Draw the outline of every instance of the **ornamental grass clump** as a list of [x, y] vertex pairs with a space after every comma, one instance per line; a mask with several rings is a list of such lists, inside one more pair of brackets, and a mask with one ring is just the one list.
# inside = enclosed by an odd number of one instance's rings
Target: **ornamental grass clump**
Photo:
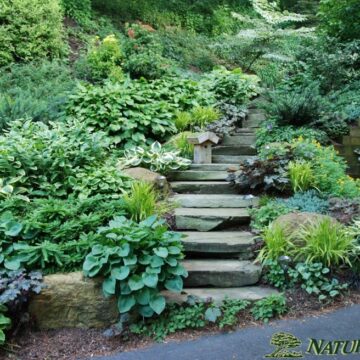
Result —
[[298, 259], [304, 259], [307, 263], [319, 262], [329, 267], [346, 263], [351, 266], [350, 256], [354, 248], [354, 237], [348, 233], [345, 227], [333, 221], [329, 218], [327, 218], [316, 224], [302, 228], [299, 232], [299, 238], [304, 242], [304, 246], [297, 248], [295, 256]]

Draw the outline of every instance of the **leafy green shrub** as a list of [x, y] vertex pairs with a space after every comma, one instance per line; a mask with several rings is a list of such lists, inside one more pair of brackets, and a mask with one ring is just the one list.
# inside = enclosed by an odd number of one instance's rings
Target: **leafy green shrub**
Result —
[[104, 275], [103, 288], [104, 294], [108, 296], [114, 295], [118, 296], [118, 308], [120, 313], [126, 313], [133, 309], [145, 317], [149, 317], [162, 313], [166, 305], [165, 298], [159, 292], [165, 288], [170, 291], [181, 292], [183, 285], [182, 277], [187, 277], [187, 272], [179, 262], [183, 257], [182, 253], [181, 234], [167, 231], [164, 221], [158, 221], [155, 215], [138, 224], [123, 217], [117, 217], [106, 227], [99, 228], [97, 244], [93, 246], [90, 254], [86, 257], [83, 267], [85, 274], [90, 277]]
[[297, 138], [301, 137], [310, 141], [315, 140], [322, 144], [326, 144], [328, 140], [326, 133], [321, 130], [315, 129], [308, 127], [279, 126], [276, 122], [271, 120], [265, 122], [261, 124], [259, 129], [256, 132], [256, 144], [257, 148], [259, 148], [270, 143], [285, 142], [291, 142]]
[[124, 69], [129, 72], [132, 78], [158, 79], [168, 73], [169, 73], [169, 68], [170, 62], [162, 56], [163, 49], [160, 41], [152, 28], [149, 29], [145, 26], [134, 24], [127, 28], [128, 39], [125, 45]]
[[345, 159], [339, 156], [333, 146], [321, 146], [318, 142], [305, 140], [301, 137], [289, 143], [275, 143], [267, 145], [261, 148], [258, 155], [262, 159], [268, 159], [272, 161], [272, 167], [279, 166], [286, 167], [290, 160], [308, 161], [312, 164], [314, 179], [314, 187], [324, 194], [343, 197], [354, 198], [360, 196], [360, 181], [352, 179], [350, 176], [346, 175], [346, 171], [347, 165]]
[[95, 233], [98, 227], [103, 226], [116, 215], [126, 215], [124, 200], [118, 199], [110, 199], [106, 196], [98, 195], [84, 199], [70, 197], [63, 199], [48, 198], [44, 199], [33, 199], [30, 203], [11, 198], [0, 203], [0, 232], [2, 240], [0, 244], [3, 256], [0, 262], [5, 261], [4, 266], [11, 269], [19, 269], [22, 265], [28, 269], [42, 268], [44, 272], [49, 273], [60, 271], [70, 271], [79, 270], [96, 237]]
[[265, 228], [263, 232], [262, 237], [265, 243], [265, 245], [260, 251], [258, 255], [258, 259], [262, 262], [266, 260], [276, 260], [284, 254], [286, 254], [293, 248], [293, 244], [291, 243], [291, 239], [286, 236], [283, 229], [280, 225], [276, 224]]
[[[9, 130], [0, 139], [0, 177], [5, 178], [19, 177], [19, 183], [28, 188], [32, 196], [52, 195], [58, 197], [63, 197], [74, 191], [74, 187], [78, 187], [78, 182], [83, 180], [78, 178], [78, 174], [88, 172], [91, 167], [101, 166], [106, 161], [108, 143], [102, 132], [90, 133], [85, 126], [79, 122], [53, 123], [49, 126], [41, 123], [33, 123], [29, 121], [13, 121]], [[122, 176], [123, 180], [128, 179], [117, 171], [116, 176]], [[124, 188], [128, 187], [124, 180]]]
[[262, 263], [265, 268], [265, 280], [270, 284], [280, 289], [292, 288], [294, 284], [291, 280], [290, 276], [288, 276], [288, 269], [281, 265], [278, 260], [267, 259]]
[[360, 39], [360, 26], [358, 22], [358, 19], [360, 15], [360, 8], [357, 0], [345, 0], [341, 1], [331, 0], [321, 0], [319, 9], [320, 27], [324, 32], [331, 36], [334, 36], [346, 41], [353, 39]]
[[126, 150], [124, 154], [124, 158], [120, 160], [121, 167], [130, 167], [143, 166], [148, 168], [153, 171], [158, 172], [165, 174], [170, 171], [174, 170], [185, 169], [191, 164], [191, 161], [187, 159], [179, 157], [179, 151], [169, 151], [162, 147], [160, 143], [154, 142], [149, 149], [145, 149], [140, 147], [135, 148]]
[[290, 161], [288, 165], [288, 169], [289, 175], [290, 180], [293, 191], [296, 192], [300, 191], [302, 192], [307, 190], [313, 186], [314, 180], [314, 176], [311, 162], [297, 161]]
[[351, 263], [349, 259], [350, 254], [354, 248], [354, 239], [346, 230], [342, 225], [333, 222], [329, 219], [325, 219], [317, 224], [301, 229], [298, 237], [304, 242], [304, 246], [296, 250], [297, 258], [305, 259], [307, 263], [320, 262], [326, 266], [333, 266], [338, 265], [341, 263], [348, 263], [351, 267]]
[[253, 306], [251, 310], [253, 317], [257, 320], [261, 320], [266, 323], [272, 318], [283, 314], [287, 312], [286, 299], [281, 293], [280, 295], [272, 295], [265, 298], [256, 302]]
[[62, 36], [62, 13], [59, 4], [57, 0], [14, 0], [10, 2], [6, 0], [0, 0], [0, 6], [1, 10], [0, 15], [0, 67], [15, 62], [26, 62], [39, 59], [49, 58], [51, 59], [60, 57], [64, 53], [64, 48]]
[[268, 94], [270, 101], [266, 107], [269, 114], [276, 119], [277, 123], [281, 125], [285, 125], [302, 126], [307, 125], [318, 119], [324, 106], [322, 98], [319, 94], [318, 85], [314, 84], [303, 88], [288, 89], [290, 88], [279, 88], [273, 91]]
[[129, 194], [125, 194], [124, 199], [125, 203], [125, 207], [130, 216], [133, 221], [139, 222], [144, 220], [155, 213], [156, 213], [156, 207], [157, 195], [153, 187], [153, 185], [145, 182], [134, 182], [132, 186]]
[[286, 205], [288, 204], [280, 203], [273, 201], [269, 201], [267, 204], [258, 208], [251, 209], [250, 214], [252, 218], [251, 224], [252, 228], [260, 230], [267, 226], [275, 220], [280, 216], [291, 212], [291, 208]]
[[68, 106], [68, 114], [75, 117], [93, 129], [106, 131], [113, 143], [129, 148], [135, 145], [149, 144], [156, 140], [162, 140], [175, 131], [173, 119], [176, 110], [187, 110], [195, 106], [211, 104], [211, 95], [204, 92], [199, 88], [197, 82], [185, 79], [170, 78], [149, 82], [142, 81], [131, 81], [124, 84], [114, 84], [108, 83], [103, 86], [79, 86], [76, 93], [70, 96], [70, 102]]
[[61, 4], [64, 10], [64, 14], [69, 17], [75, 20], [80, 24], [82, 25], [86, 25], [89, 21], [91, 17], [92, 8], [91, 7], [91, 0], [61, 0]]
[[69, 67], [59, 62], [55, 61], [52, 62], [45, 61], [19, 65], [14, 64], [10, 67], [4, 69], [0, 76], [0, 131], [9, 123], [14, 120], [28, 117], [36, 121], [48, 122], [58, 120], [64, 117], [65, 105], [67, 101], [68, 92], [75, 87], [75, 81], [72, 79]]
[[87, 67], [88, 74], [87, 79], [93, 81], [100, 81], [105, 79], [109, 79], [113, 81], [122, 81], [124, 77], [121, 66], [123, 56], [119, 41], [114, 35], [109, 35], [102, 40], [97, 37], [93, 39], [91, 45], [85, 58], [85, 67]]
[[211, 71], [213, 72], [207, 74], [204, 80], [204, 86], [215, 94], [216, 99], [221, 102], [229, 103], [239, 105], [246, 103], [251, 98], [257, 95], [259, 90], [258, 87], [259, 78], [257, 76], [253, 75], [244, 74], [241, 69], [237, 69], [230, 71], [223, 67]]

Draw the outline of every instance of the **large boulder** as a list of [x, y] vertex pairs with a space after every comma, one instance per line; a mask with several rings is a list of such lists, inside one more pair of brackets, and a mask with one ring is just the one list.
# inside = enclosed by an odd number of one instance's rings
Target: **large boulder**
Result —
[[[155, 187], [158, 186], [158, 178], [162, 176], [162, 175], [156, 172], [154, 172], [148, 169], [140, 167], [133, 167], [135, 168], [130, 168], [123, 170], [124, 173], [129, 176], [135, 179], [153, 184]], [[164, 190], [167, 190], [169, 186], [167, 181], [165, 179]]]
[[337, 223], [337, 220], [329, 216], [316, 213], [306, 212], [293, 212], [281, 216], [276, 219], [273, 224], [275, 226], [279, 226], [283, 229], [286, 236], [291, 237], [294, 244], [301, 245], [301, 241], [297, 235], [300, 229], [306, 228], [317, 224], [329, 218], [332, 223]]
[[30, 303], [29, 311], [31, 315], [40, 329], [75, 328], [100, 328], [107, 327], [115, 323], [119, 318], [119, 314], [115, 297], [107, 298], [103, 296], [101, 287], [102, 283], [102, 279], [93, 279], [85, 278], [81, 272], [72, 272], [74, 273], [49, 275], [44, 277], [44, 282], [46, 286], [39, 295], [34, 296]]

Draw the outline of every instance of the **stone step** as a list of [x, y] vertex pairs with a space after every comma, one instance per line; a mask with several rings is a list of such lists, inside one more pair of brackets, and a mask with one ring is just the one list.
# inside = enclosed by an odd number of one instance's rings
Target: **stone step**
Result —
[[184, 260], [182, 263], [190, 275], [184, 280], [184, 287], [201, 287], [210, 286], [223, 288], [238, 287], [255, 284], [259, 281], [261, 274], [261, 265], [256, 265], [250, 261], [230, 260], [207, 259], [205, 260]]
[[182, 193], [203, 194], [238, 194], [235, 188], [231, 186], [229, 182], [223, 181], [178, 181], [170, 183], [172, 190], [177, 193]]
[[252, 129], [254, 128], [250, 128], [242, 127], [244, 128], [240, 128], [236, 129], [236, 134], [243, 134], [250, 135], [254, 135], [256, 134], [256, 130]]
[[168, 175], [168, 179], [174, 181], [224, 181], [227, 179], [228, 175], [227, 171], [199, 171], [189, 170], [187, 171], [174, 171], [169, 173]]
[[360, 137], [360, 128], [351, 128], [350, 132], [350, 136]]
[[182, 304], [187, 302], [188, 297], [190, 296], [200, 301], [204, 301], [211, 299], [215, 304], [219, 305], [227, 299], [234, 300], [238, 300], [257, 301], [265, 298], [272, 295], [277, 295], [280, 293], [275, 289], [265, 287], [255, 286], [243, 286], [245, 287], [231, 288], [187, 288], [183, 289], [181, 294], [174, 293], [169, 291], [163, 291], [162, 293], [166, 298], [167, 302], [172, 303]]
[[256, 140], [256, 135], [254, 134], [241, 134], [243, 135], [229, 136], [224, 136], [223, 141], [222, 139], [221, 145], [225, 146], [254, 145]]
[[239, 145], [235, 146], [217, 146], [213, 148], [212, 153], [214, 155], [233, 155], [231, 156], [238, 155], [256, 155], [257, 152], [254, 146], [248, 145]]
[[182, 239], [184, 246], [186, 252], [211, 255], [212, 254], [246, 254], [248, 259], [253, 255], [251, 248], [255, 243], [255, 237], [251, 232], [241, 231], [230, 231], [226, 232], [182, 232], [186, 237]]
[[343, 145], [357, 146], [360, 147], [360, 136], [343, 136], [343, 137], [342, 141]]
[[214, 231], [246, 224], [249, 224], [250, 218], [248, 210], [243, 208], [177, 208], [175, 211], [175, 222], [178, 230]]
[[181, 207], [186, 208], [243, 208], [257, 206], [259, 201], [258, 198], [251, 195], [244, 195], [222, 194], [181, 194], [172, 196], [169, 200], [173, 201]]
[[231, 164], [227, 164], [223, 163], [219, 164], [215, 163], [211, 163], [209, 164], [194, 164], [190, 165], [190, 170], [203, 171], [227, 171], [229, 168], [238, 170], [239, 168], [239, 163]]
[[238, 164], [245, 160], [249, 160], [257, 158], [255, 157], [257, 156], [243, 155], [213, 155], [212, 158], [213, 163], [231, 163]]

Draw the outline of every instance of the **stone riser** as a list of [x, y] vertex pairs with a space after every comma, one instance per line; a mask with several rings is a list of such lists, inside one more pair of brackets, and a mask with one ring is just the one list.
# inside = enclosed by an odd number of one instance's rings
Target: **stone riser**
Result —
[[242, 161], [247, 160], [254, 159], [255, 157], [256, 156], [236, 155], [238, 156], [228, 155], [213, 155], [212, 158], [213, 163], [229, 163], [240, 164]]
[[257, 151], [256, 150], [253, 146], [247, 145], [249, 146], [246, 145], [242, 146], [218, 146], [213, 148], [212, 152], [213, 156], [216, 155], [229, 155], [233, 156], [244, 155], [249, 155], [251, 156], [256, 155]]
[[221, 143], [222, 146], [237, 146], [252, 145], [255, 143], [256, 139], [256, 135], [254, 134], [248, 135], [250, 134], [245, 134], [241, 135], [229, 136], [224, 136], [224, 137]]
[[195, 208], [243, 208], [257, 206], [259, 201], [259, 199], [251, 195], [250, 196], [246, 195], [218, 194], [182, 194], [178, 195], [174, 195], [170, 200], [173, 201], [180, 207]]
[[175, 222], [178, 230], [186, 230], [207, 231], [224, 230], [222, 229], [237, 227], [243, 225], [249, 224], [250, 218], [248, 211], [244, 209], [225, 208], [221, 209], [201, 208], [179, 208], [175, 210]]
[[188, 182], [182, 181], [184, 182], [172, 182], [171, 185], [173, 191], [177, 193], [205, 194], [238, 194], [237, 190], [228, 183], [229, 182], [224, 181], [210, 182], [212, 181], [194, 182]]
[[187, 260], [183, 261], [184, 267], [188, 270], [189, 276], [184, 281], [184, 287], [201, 287], [210, 286], [222, 288], [240, 287], [255, 284], [259, 281], [261, 274], [261, 267], [252, 263], [251, 261], [247, 261], [229, 260], [225, 261], [213, 259], [206, 260]]
[[196, 171], [190, 170], [188, 171], [176, 171], [169, 173], [168, 178], [171, 181], [226, 181], [228, 174], [226, 171]]

